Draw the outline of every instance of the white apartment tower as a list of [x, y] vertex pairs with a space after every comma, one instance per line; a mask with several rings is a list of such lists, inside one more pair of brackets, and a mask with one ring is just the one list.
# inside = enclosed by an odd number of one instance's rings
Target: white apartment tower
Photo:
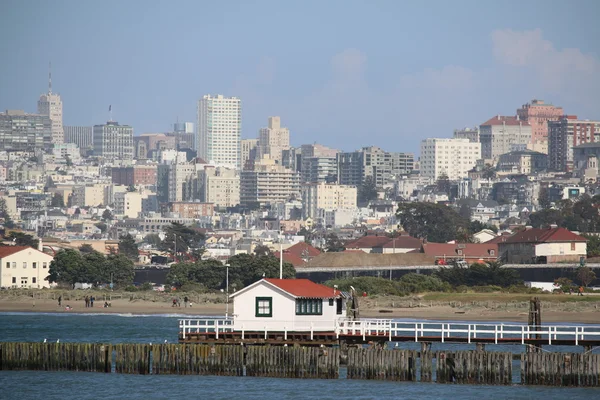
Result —
[[197, 138], [196, 148], [199, 157], [212, 164], [240, 169], [241, 165], [240, 143], [241, 137], [241, 99], [234, 97], [230, 97], [205, 95], [198, 101], [197, 120], [198, 118], [197, 131]]
[[259, 153], [258, 158], [261, 159], [266, 155], [280, 165], [282, 164], [282, 151], [290, 149], [290, 136], [288, 128], [281, 127], [280, 116], [268, 117], [268, 127], [260, 129], [259, 134]]
[[464, 138], [429, 138], [421, 141], [421, 161], [420, 172], [422, 176], [437, 180], [441, 174], [446, 174], [450, 180], [459, 180], [468, 177], [468, 172], [476, 165], [476, 161], [481, 158], [481, 144], [472, 142], [468, 139]]
[[93, 147], [94, 155], [101, 157], [107, 160], [127, 162], [133, 160], [133, 129], [131, 126], [121, 125], [114, 121], [109, 121], [104, 125], [95, 125], [93, 128]]
[[38, 114], [48, 116], [51, 121], [52, 143], [61, 144], [59, 143], [64, 143], [63, 118], [63, 108], [60, 95], [52, 93], [51, 73], [49, 73], [49, 84], [48, 93], [41, 95], [38, 102]]

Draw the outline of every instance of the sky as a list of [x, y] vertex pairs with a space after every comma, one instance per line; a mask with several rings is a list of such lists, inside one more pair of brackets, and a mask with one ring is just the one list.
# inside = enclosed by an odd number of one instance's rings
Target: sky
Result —
[[51, 61], [53, 90], [62, 96], [65, 125], [99, 125], [109, 119], [108, 108], [112, 104], [113, 120], [133, 126], [135, 134], [169, 131], [176, 120], [195, 122], [197, 102], [204, 94], [220, 94], [242, 98], [242, 138], [255, 138], [270, 116], [280, 115], [282, 124], [290, 129], [292, 145], [316, 142], [349, 152], [371, 144], [389, 151], [419, 152], [420, 141], [427, 137], [451, 137], [454, 129], [478, 125], [497, 114], [514, 115], [517, 108], [533, 99], [542, 99], [584, 119], [600, 119], [600, 1], [501, 1], [483, 0], [399, 1], [307, 0], [183, 1], [2, 0], [0, 19], [0, 109], [22, 109], [35, 113], [38, 96], [48, 90], [48, 65]]

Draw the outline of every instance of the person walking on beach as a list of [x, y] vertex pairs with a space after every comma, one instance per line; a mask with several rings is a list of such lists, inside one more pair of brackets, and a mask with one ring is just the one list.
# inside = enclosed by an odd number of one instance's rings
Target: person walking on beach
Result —
[[189, 300], [187, 296], [185, 296], [184, 299], [184, 308], [187, 308], [188, 304], [188, 300]]
[[62, 301], [62, 297], [63, 296], [59, 295], [58, 302], [58, 306], [61, 307]]
[[88, 308], [90, 303], [90, 301], [88, 296], [86, 296], [85, 299], [85, 307]]
[[95, 299], [92, 295], [90, 298], [90, 307], [92, 307], [92, 309], [94, 305], [94, 301]]
[[173, 298], [172, 301], [172, 307], [176, 307], [177, 303], [177, 299], [175, 298]]
[[583, 292], [584, 290], [583, 286], [580, 286], [579, 288], [579, 292], [578, 294], [579, 296], [583, 296]]

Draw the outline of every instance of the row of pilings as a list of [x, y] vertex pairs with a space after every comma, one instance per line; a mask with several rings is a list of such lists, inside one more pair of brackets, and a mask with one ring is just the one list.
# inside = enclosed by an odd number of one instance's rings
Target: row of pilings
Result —
[[372, 348], [350, 348], [344, 353], [338, 348], [220, 345], [174, 344], [96, 344], [74, 343], [25, 343], [1, 342], [0, 347], [0, 370], [78, 371], [133, 374], [156, 374], [244, 376], [335, 379], [340, 377], [340, 359], [345, 362], [348, 379], [357, 379], [472, 384], [508, 385], [518, 383], [529, 385], [575, 386], [600, 386], [600, 354], [582, 353], [524, 353], [515, 357], [512, 353], [481, 351], [424, 351]]

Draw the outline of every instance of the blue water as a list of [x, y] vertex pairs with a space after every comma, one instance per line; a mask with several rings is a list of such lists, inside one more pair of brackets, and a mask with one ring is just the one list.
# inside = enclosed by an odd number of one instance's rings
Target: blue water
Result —
[[[448, 399], [540, 399], [600, 399], [600, 389], [582, 388], [572, 388], [505, 386], [447, 385], [431, 383], [417, 383], [347, 380], [314, 380], [238, 377], [180, 376], [150, 376], [72, 372], [0, 371], [0, 400], [7, 399], [132, 399], [254, 399], [271, 400], [294, 399]], [[117, 343], [126, 342], [158, 343], [166, 341], [177, 342], [179, 316], [145, 316], [123, 315], [0, 313], [0, 341], [65, 341]], [[522, 351], [521, 346], [500, 346], [485, 346], [491, 351]], [[434, 344], [434, 348], [463, 349], [471, 348], [464, 345]], [[405, 348], [417, 348], [415, 343], [400, 345]], [[580, 349], [568, 348], [551, 350], [574, 351]]]

